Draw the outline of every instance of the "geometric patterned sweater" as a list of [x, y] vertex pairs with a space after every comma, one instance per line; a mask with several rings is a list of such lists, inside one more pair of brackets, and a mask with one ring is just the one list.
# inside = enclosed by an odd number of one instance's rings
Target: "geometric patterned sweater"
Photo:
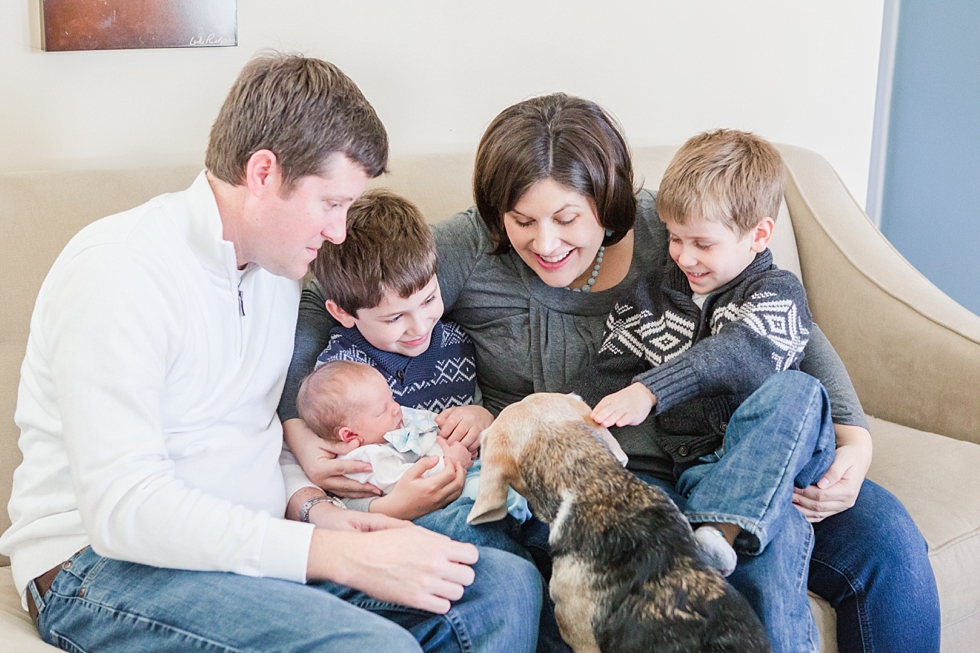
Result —
[[681, 270], [670, 260], [658, 286], [642, 280], [628, 299], [618, 302], [608, 317], [601, 345], [594, 362], [579, 379], [574, 390], [593, 406], [603, 397], [638, 381], [644, 383], [659, 400], [653, 411], [659, 446], [678, 463], [688, 462], [716, 450], [721, 443], [728, 420], [735, 409], [771, 375], [787, 369], [798, 370], [812, 324], [804, 288], [795, 274], [774, 267], [771, 252], [766, 248], [739, 276], [706, 296], [702, 309], [693, 300], [689, 283]]
[[477, 398], [475, 352], [473, 341], [455, 323], [438, 321], [434, 327], [428, 349], [417, 356], [411, 357], [378, 349], [366, 341], [357, 328], [336, 327], [332, 329], [329, 344], [317, 358], [317, 367], [330, 360], [347, 360], [369, 364], [379, 370], [387, 381], [397, 404], [411, 408], [426, 410], [438, 414], [449, 407], [472, 404]]

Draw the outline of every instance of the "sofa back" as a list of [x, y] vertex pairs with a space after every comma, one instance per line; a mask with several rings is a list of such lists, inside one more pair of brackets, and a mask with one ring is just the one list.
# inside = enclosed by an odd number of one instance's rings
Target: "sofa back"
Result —
[[[10, 496], [13, 472], [22, 459], [16, 443], [20, 433], [13, 420], [21, 364], [25, 352], [30, 320], [37, 292], [52, 263], [69, 239], [85, 225], [99, 218], [132, 208], [159, 194], [187, 188], [199, 171], [200, 165], [179, 165], [153, 168], [0, 174], [0, 533], [11, 523], [5, 508]], [[389, 174], [372, 182], [370, 186], [384, 186], [413, 200], [433, 223], [473, 204], [471, 186], [473, 153], [393, 157]], [[637, 149], [634, 153], [637, 183], [655, 189], [676, 147], [664, 146]], [[773, 251], [780, 266], [800, 273], [793, 228], [784, 207], [779, 219]], [[0, 555], [0, 566], [10, 562]]]

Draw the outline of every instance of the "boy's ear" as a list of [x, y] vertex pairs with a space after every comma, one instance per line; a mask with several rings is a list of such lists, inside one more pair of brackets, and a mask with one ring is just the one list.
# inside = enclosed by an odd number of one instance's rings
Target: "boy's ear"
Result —
[[330, 315], [339, 322], [346, 328], [350, 328], [356, 325], [356, 317], [352, 316], [342, 308], [332, 299], [328, 299], [325, 303], [326, 308]]
[[758, 253], [764, 251], [767, 247], [773, 235], [774, 229], [774, 222], [773, 218], [767, 216], [762, 218], [749, 234], [752, 239], [751, 246], [752, 251]]

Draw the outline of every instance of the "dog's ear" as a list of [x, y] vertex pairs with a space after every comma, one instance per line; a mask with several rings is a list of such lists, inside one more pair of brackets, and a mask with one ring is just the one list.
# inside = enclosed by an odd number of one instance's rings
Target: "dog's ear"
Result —
[[510, 451], [510, 441], [505, 433], [492, 426], [484, 432], [481, 447], [481, 468], [476, 500], [466, 520], [470, 525], [500, 520], [507, 515], [507, 498], [510, 485], [509, 481], [516, 473], [514, 457]]
[[605, 445], [623, 467], [627, 467], [628, 457], [623, 450], [618, 442], [608, 429], [600, 425], [589, 418], [586, 418], [586, 423], [595, 436]]
[[566, 395], [571, 398], [572, 403], [596, 438], [600, 440], [609, 450], [624, 468], [628, 462], [628, 458], [618, 442], [608, 429], [595, 422], [591, 417], [591, 408], [583, 401], [581, 397], [575, 394]]

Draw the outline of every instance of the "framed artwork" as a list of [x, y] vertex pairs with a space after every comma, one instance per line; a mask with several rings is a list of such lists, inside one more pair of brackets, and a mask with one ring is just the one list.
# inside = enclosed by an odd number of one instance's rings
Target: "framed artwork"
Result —
[[224, 47], [237, 45], [237, 0], [39, 0], [41, 4], [42, 42], [44, 51], [58, 51], [191, 47]]

